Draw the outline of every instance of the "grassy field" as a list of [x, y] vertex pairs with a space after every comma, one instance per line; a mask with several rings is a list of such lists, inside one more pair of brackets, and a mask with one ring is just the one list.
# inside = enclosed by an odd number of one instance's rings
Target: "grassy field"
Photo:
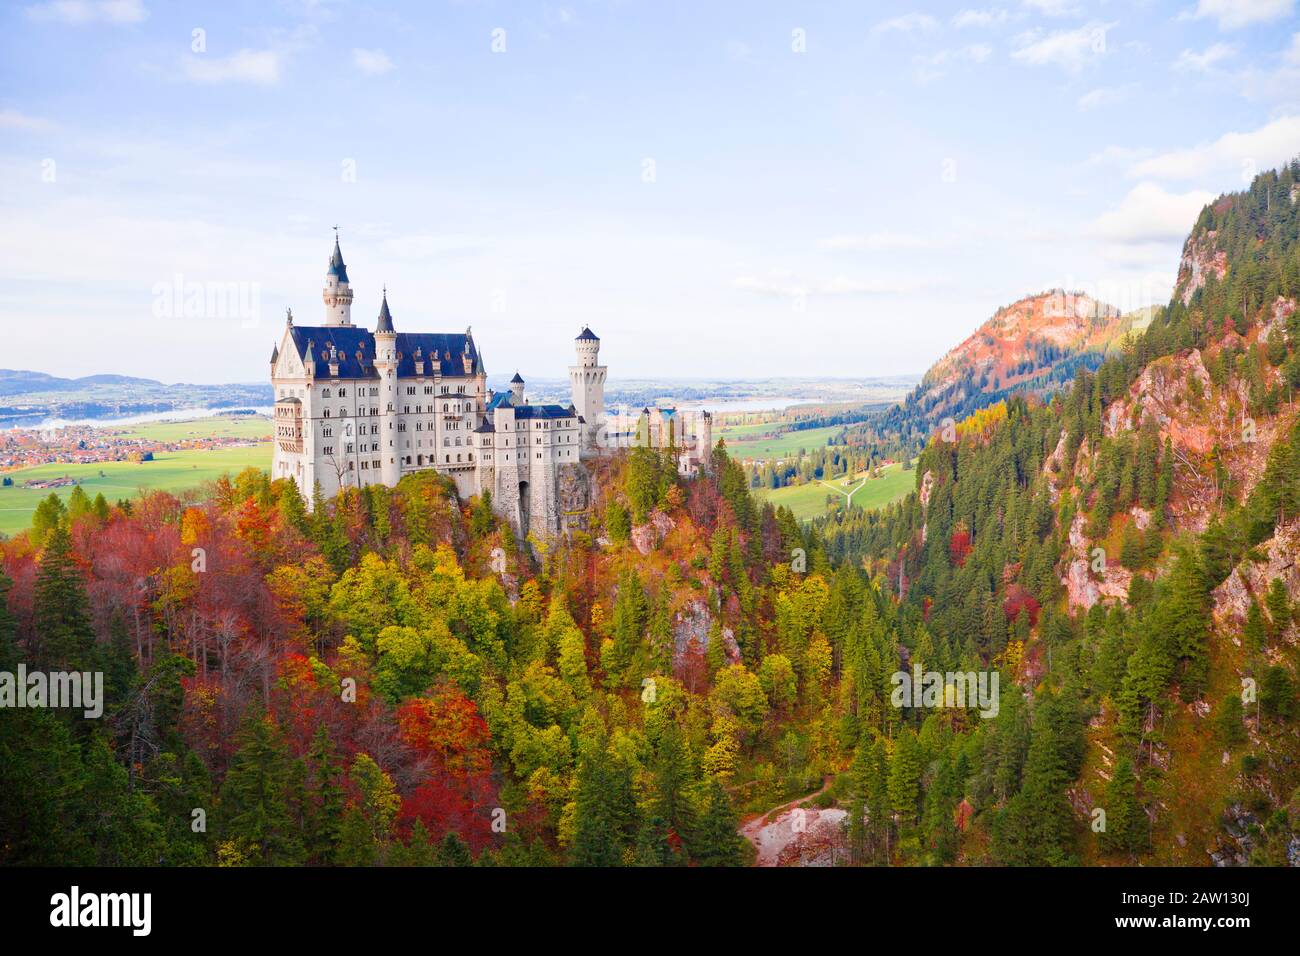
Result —
[[857, 491], [852, 490], [866, 474], [860, 474], [850, 481], [838, 479], [830, 483], [837, 488], [843, 488], [846, 494], [841, 494], [820, 483], [769, 490], [756, 490], [755, 494], [777, 506], [788, 506], [798, 520], [805, 521], [821, 515], [833, 506], [827, 502], [827, 496], [833, 496], [836, 502], [845, 502], [848, 491], [852, 493], [851, 500], [853, 505], [868, 510], [880, 508], [905, 496], [915, 485], [915, 470], [903, 470], [900, 464], [892, 464], [883, 469], [880, 478], [869, 480]]
[[[82, 464], [51, 464], [5, 473], [15, 481], [13, 487], [0, 487], [0, 532], [11, 534], [26, 529], [36, 505], [53, 491], [65, 500], [72, 492], [73, 485], [52, 489], [31, 489], [20, 487], [26, 481], [70, 476], [79, 479], [83, 490], [92, 498], [101, 491], [111, 504], [121, 498], [132, 498], [139, 489], [160, 489], [176, 492], [195, 487], [224, 473], [235, 473], [249, 466], [270, 469], [272, 445], [268, 442], [254, 447], [240, 447], [155, 453], [155, 460], [141, 463], [109, 462]], [[203, 427], [203, 423], [158, 423], [164, 425]]]
[[152, 422], [130, 427], [120, 433], [122, 437], [171, 443], [206, 438], [255, 439], [269, 439], [273, 433], [270, 419], [261, 415], [215, 417], [193, 420]]
[[776, 426], [770, 425], [737, 426], [734, 430], [724, 430], [722, 434], [730, 454], [737, 458], [760, 459], [782, 458], [797, 454], [800, 449], [809, 450], [825, 445], [828, 440], [842, 431], [844, 426], [831, 426], [787, 432], [774, 438], [747, 438], [746, 434], [753, 435], [772, 430]]

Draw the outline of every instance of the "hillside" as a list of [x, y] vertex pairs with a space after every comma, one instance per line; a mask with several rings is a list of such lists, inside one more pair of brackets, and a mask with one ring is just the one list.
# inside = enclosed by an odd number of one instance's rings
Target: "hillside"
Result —
[[[520, 541], [484, 499], [460, 499], [451, 480], [426, 471], [305, 503], [293, 483], [250, 468], [190, 501], [158, 490], [113, 504], [81, 494], [46, 499], [29, 530], [0, 545], [0, 666], [106, 673], [103, 720], [51, 708], [8, 709], [0, 733], [0, 864], [669, 866], [808, 865], [1300, 865], [1300, 575], [1294, 561], [1300, 538], [1300, 208], [1290, 202], [1300, 167], [1267, 174], [1202, 213], [1187, 247], [1223, 269], [1196, 269], [1135, 340], [1045, 399], [1034, 389], [987, 405], [931, 437], [915, 462], [915, 490], [883, 510], [840, 509], [810, 527], [752, 495], [744, 468], [719, 446], [705, 475], [686, 480], [661, 453], [641, 447], [584, 463], [574, 477], [572, 517], [587, 528], [566, 539]], [[190, 828], [192, 808], [206, 808], [207, 830]]]
[[1083, 293], [1056, 289], [1025, 297], [999, 310], [933, 365], [906, 399], [849, 436], [850, 443], [899, 441], [920, 446], [943, 419], [958, 420], [1010, 396], [1028, 394], [1047, 395], [1069, 383], [1078, 369], [1095, 370], [1109, 353], [1120, 348], [1150, 322], [1151, 309], [1125, 314]]
[[917, 403], [938, 414], [950, 407], [961, 408], [974, 393], [991, 394], [1009, 390], [1030, 390], [1061, 381], [1055, 373], [1072, 359], [1086, 352], [1102, 356], [1110, 345], [1128, 331], [1132, 323], [1116, 310], [1082, 293], [1054, 290], [1024, 298], [999, 310], [964, 341], [947, 353], [926, 372], [917, 392]]
[[111, 374], [101, 374], [72, 378], [62, 378], [45, 373], [25, 370], [0, 369], [0, 395], [19, 395], [37, 392], [68, 391], [75, 390], [94, 385], [144, 385], [157, 386], [163, 384], [154, 380]]
[[[1300, 216], [1296, 165], [1258, 177], [1248, 191], [1221, 197], [1204, 210], [1188, 239], [1172, 300], [1131, 344], [1045, 403], [1030, 395], [1007, 400], [963, 422], [952, 442], [935, 435], [918, 462], [917, 492], [880, 516], [834, 515], [822, 526], [831, 558], [864, 563], [890, 581], [906, 605], [924, 608], [929, 629], [964, 635], [970, 654], [1015, 662], [1016, 680], [1030, 692], [1030, 747], [1017, 776], [1045, 816], [1004, 796], [973, 816], [998, 858], [1032, 862], [1146, 862], [1169, 865], [1300, 864], [1300, 743], [1296, 728], [1300, 659], [1300, 579], [1294, 564], [1300, 509], [1300, 314]], [[1040, 755], [1051, 755], [1029, 779], [1040, 728], [1034, 712], [1056, 708], [1063, 697], [1085, 727], [1082, 740], [1044, 725]], [[1124, 806], [1123, 832], [1081, 837], [1096, 808], [1113, 812]], [[1037, 834], [1032, 843], [1019, 844], [1007, 826], [1013, 821]]]

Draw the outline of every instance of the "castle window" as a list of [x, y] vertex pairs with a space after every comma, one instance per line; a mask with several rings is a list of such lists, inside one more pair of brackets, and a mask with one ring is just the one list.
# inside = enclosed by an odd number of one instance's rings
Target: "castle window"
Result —
[[327, 387], [322, 390], [322, 398], [329, 398], [331, 390]]
[[346, 397], [347, 392], [346, 388], [340, 387], [337, 393], [339, 397]]
[[330, 418], [330, 410], [326, 407], [322, 412], [322, 418]]

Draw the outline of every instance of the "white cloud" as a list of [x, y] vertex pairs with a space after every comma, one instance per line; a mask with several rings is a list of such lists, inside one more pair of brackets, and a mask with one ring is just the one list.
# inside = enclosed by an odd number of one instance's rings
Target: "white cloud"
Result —
[[1080, 96], [1077, 101], [1079, 111], [1089, 111], [1103, 107], [1115, 105], [1127, 101], [1132, 91], [1132, 86], [1122, 86], [1120, 87], [1102, 87], [1094, 89]]
[[1080, 8], [1070, 0], [1022, 0], [1024, 6], [1050, 17], [1058, 17], [1076, 15], [1080, 12]]
[[0, 129], [14, 129], [32, 131], [43, 131], [52, 129], [56, 126], [51, 120], [26, 115], [14, 109], [0, 110]]
[[1218, 64], [1235, 56], [1238, 51], [1237, 45], [1218, 42], [1199, 53], [1189, 49], [1183, 50], [1173, 65], [1173, 69], [1184, 72], [1209, 72]]
[[1290, 16], [1295, 9], [1295, 0], [1198, 0], [1198, 6], [1189, 16], [1194, 19], [1213, 18], [1223, 30], [1238, 29], [1252, 24], [1270, 22]]
[[769, 273], [765, 276], [748, 275], [736, 277], [733, 281], [734, 288], [755, 293], [762, 296], [796, 299], [817, 296], [892, 295], [910, 291], [910, 286], [893, 281], [855, 279], [844, 276], [837, 276], [825, 279], [817, 279], [797, 276], [787, 271], [782, 270]]
[[274, 85], [280, 80], [281, 58], [277, 52], [270, 50], [255, 50], [243, 49], [226, 58], [215, 57], [205, 54], [192, 56], [184, 61], [185, 72], [188, 78], [196, 82], [213, 84], [231, 82], [251, 83], [258, 85]]
[[923, 237], [912, 234], [885, 232], [877, 232], [867, 235], [839, 235], [826, 237], [817, 242], [820, 247], [827, 250], [861, 252], [894, 249], [919, 249], [930, 245]]
[[1020, 46], [1011, 56], [1028, 66], [1055, 65], [1071, 73], [1077, 73], [1089, 63], [1106, 55], [1107, 49], [1107, 32], [1116, 25], [1111, 23], [1092, 22], [1077, 28], [1054, 31], [1045, 35], [1040, 31], [1031, 31], [1017, 38]]
[[134, 23], [143, 21], [149, 15], [141, 0], [53, 0], [49, 2], [26, 7], [25, 13], [30, 19], [38, 21], [55, 21], [76, 25], [98, 22], [121, 23]]
[[989, 9], [965, 9], [954, 15], [951, 21], [953, 27], [960, 29], [970, 27], [985, 27], [1004, 22], [1008, 19], [1008, 13], [1005, 9], [997, 8]]
[[1283, 60], [1290, 65], [1300, 66], [1300, 33], [1296, 33], [1292, 36], [1290, 45], [1283, 54]]
[[874, 33], [926, 31], [935, 29], [938, 25], [938, 21], [930, 15], [913, 12], [879, 22], [874, 29]]
[[1135, 186], [1116, 207], [1099, 216], [1088, 229], [1089, 234], [1097, 238], [1115, 243], [1139, 245], [1154, 242], [1183, 240], [1194, 224], [1202, 208], [1216, 197], [1210, 192], [1195, 190], [1184, 193], [1171, 193], [1156, 183], [1142, 182]]
[[978, 43], [951, 50], [941, 50], [932, 54], [917, 55], [913, 59], [918, 68], [917, 77], [921, 82], [937, 79], [944, 75], [942, 68], [950, 64], [963, 61], [979, 64], [986, 62], [992, 54], [992, 47], [987, 44]]
[[354, 48], [352, 52], [354, 65], [364, 73], [372, 75], [387, 73], [393, 69], [394, 65], [386, 53], [381, 49], [372, 49]]
[[1129, 172], [1135, 178], [1174, 180], [1212, 180], [1222, 185], [1235, 176], [1243, 184], [1251, 179], [1257, 172], [1279, 166], [1300, 154], [1300, 116], [1284, 116], [1254, 131], [1242, 133], [1227, 133], [1212, 142], [1190, 148], [1159, 153], [1136, 163]]
[[1110, 165], [1129, 166], [1150, 155], [1152, 150], [1145, 148], [1133, 148], [1115, 145], [1110, 145], [1090, 156], [1087, 161], [1089, 165]]

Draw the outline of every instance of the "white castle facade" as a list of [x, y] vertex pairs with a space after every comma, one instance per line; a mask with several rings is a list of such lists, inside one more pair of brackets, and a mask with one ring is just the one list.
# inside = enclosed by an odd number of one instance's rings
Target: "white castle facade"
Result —
[[336, 237], [322, 293], [325, 311], [322, 325], [297, 326], [291, 312], [270, 362], [275, 397], [272, 478], [292, 478], [309, 502], [316, 488], [329, 498], [342, 488], [381, 484], [394, 487], [406, 473], [431, 470], [452, 478], [462, 499], [490, 491], [493, 508], [521, 533], [545, 536], [584, 526], [590, 503], [588, 472], [581, 461], [636, 442], [679, 450], [678, 468], [688, 475], [708, 466], [711, 443], [711, 415], [679, 415], [674, 409], [645, 409], [633, 427], [627, 414], [607, 415], [603, 401], [608, 368], [599, 364], [600, 339], [587, 327], [575, 338], [576, 364], [570, 367], [571, 404], [532, 404], [525, 399], [524, 380], [516, 373], [508, 391], [492, 392], [487, 388], [485, 363], [469, 327], [462, 333], [398, 332], [384, 291], [374, 332], [352, 325], [353, 291]]

